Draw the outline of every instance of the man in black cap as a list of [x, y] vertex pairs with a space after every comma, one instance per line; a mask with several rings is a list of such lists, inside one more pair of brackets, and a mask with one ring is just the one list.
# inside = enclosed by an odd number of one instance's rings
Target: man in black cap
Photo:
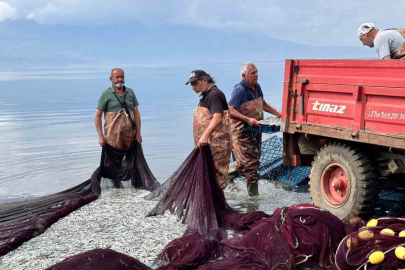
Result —
[[193, 133], [195, 146], [201, 147], [209, 144], [212, 152], [218, 185], [221, 189], [225, 188], [227, 183], [226, 178], [228, 172], [232, 145], [231, 141], [230, 126], [230, 116], [226, 98], [223, 92], [218, 89], [213, 78], [203, 70], [193, 70], [186, 85], [190, 83], [197, 96], [201, 98], [197, 108], [195, 108], [194, 114]]

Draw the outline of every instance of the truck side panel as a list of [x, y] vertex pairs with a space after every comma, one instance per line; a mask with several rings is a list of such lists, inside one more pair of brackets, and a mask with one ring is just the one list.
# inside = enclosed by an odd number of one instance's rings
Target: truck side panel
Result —
[[[390, 91], [390, 89], [381, 89], [381, 92], [374, 94], [369, 94], [367, 97], [367, 102], [365, 106], [365, 115], [364, 119], [365, 123], [365, 130], [373, 132], [373, 131], [377, 131], [382, 133], [403, 135], [405, 132], [405, 89], [401, 89], [402, 91], [396, 96], [383, 96], [379, 94]], [[401, 93], [403, 96], [400, 96]]]
[[312, 134], [329, 138], [333, 138], [405, 149], [405, 75], [405, 61], [359, 60], [286, 60], [283, 102], [282, 131], [290, 134], [299, 133]]

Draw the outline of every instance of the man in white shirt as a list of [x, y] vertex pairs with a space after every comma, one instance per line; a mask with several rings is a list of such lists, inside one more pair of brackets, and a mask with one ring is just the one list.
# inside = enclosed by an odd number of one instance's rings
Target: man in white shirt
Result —
[[380, 30], [372, 23], [364, 23], [359, 27], [358, 32], [359, 38], [365, 46], [374, 47], [379, 55], [379, 58], [384, 60], [397, 59], [401, 59], [405, 60], [405, 29], [392, 29]]

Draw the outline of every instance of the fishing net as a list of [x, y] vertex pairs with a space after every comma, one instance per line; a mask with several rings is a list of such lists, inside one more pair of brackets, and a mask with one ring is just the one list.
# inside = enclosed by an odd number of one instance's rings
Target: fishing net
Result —
[[[116, 268], [111, 263], [109, 268], [98, 268], [99, 264], [95, 260], [95, 253], [89, 252], [74, 256], [48, 269], [49, 270], [67, 269], [121, 269], [120, 259], [124, 258], [130, 261], [124, 261], [129, 267], [125, 269], [151, 269], [164, 270], [187, 269], [220, 270], [264, 269], [268, 270], [321, 269], [334, 267], [335, 259], [334, 255], [340, 241], [345, 235], [345, 225], [337, 218], [331, 214], [311, 205], [304, 204], [276, 209], [272, 215], [260, 214], [250, 215], [251, 213], [239, 214], [239, 220], [235, 212], [225, 212], [224, 219], [233, 221], [233, 226], [239, 223], [239, 229], [232, 238], [229, 230], [215, 235], [211, 233], [203, 236], [196, 231], [187, 230], [183, 236], [173, 240], [164, 248], [150, 268], [135, 260], [130, 265], [131, 259], [122, 254], [112, 251], [107, 255], [110, 262], [116, 263]], [[105, 259], [100, 257], [100, 263]], [[67, 266], [75, 266], [72, 268], [67, 268]], [[53, 268], [57, 265], [61, 268]], [[97, 250], [93, 252], [101, 252]]]
[[[94, 185], [94, 191], [99, 187], [105, 187], [122, 188], [126, 187], [141, 188], [150, 191], [152, 191], [161, 186], [152, 173], [144, 157], [142, 146], [136, 140], [131, 147], [124, 149], [117, 149], [107, 144], [103, 147], [100, 165], [100, 173], [101, 179], [97, 179], [91, 180], [96, 183]], [[100, 189], [96, 191], [100, 194]]]
[[195, 231], [205, 236], [210, 232], [216, 233], [221, 225], [221, 220], [216, 217], [221, 212], [235, 212], [226, 202], [224, 194], [219, 187], [216, 180], [215, 170], [210, 147], [206, 146], [201, 148], [195, 148], [191, 153], [175, 172], [163, 185], [167, 190], [159, 190], [148, 197], [149, 199], [164, 192], [156, 206], [149, 212], [147, 216], [153, 216], [162, 214], [167, 210], [176, 215], [182, 222], [188, 224], [188, 231]]
[[91, 182], [88, 180], [83, 183], [71, 189], [58, 193], [26, 201], [7, 203], [0, 205], [0, 256], [4, 255], [20, 246], [24, 242], [43, 233], [46, 229], [61, 218], [82, 206], [96, 199], [98, 196], [91, 191]]
[[[348, 235], [342, 240], [336, 253], [336, 268], [341, 270], [358, 269], [373, 269], [371, 270], [382, 269], [386, 270], [395, 269], [401, 269], [405, 268], [405, 258], [399, 259], [395, 254], [395, 249], [399, 246], [405, 246], [405, 237], [400, 237], [399, 233], [405, 229], [405, 219], [399, 218], [379, 218], [377, 221], [377, 226], [362, 227], [362, 228]], [[372, 264], [369, 259], [370, 255], [377, 251], [381, 251], [384, 255], [381, 262]], [[388, 229], [392, 230], [393, 235], [388, 233], [383, 229]]]
[[0, 205], [0, 256], [4, 255], [18, 247], [24, 242], [42, 233], [50, 226], [61, 218], [84, 205], [96, 199], [101, 192], [101, 187], [100, 183], [110, 183], [113, 187], [120, 188], [124, 187], [124, 182], [129, 182], [131, 187], [142, 188], [151, 191], [160, 185], [151, 172], [147, 164], [143, 154], [142, 147], [139, 143], [135, 142], [131, 147], [123, 150], [116, 149], [106, 144], [103, 148], [101, 158], [100, 167], [95, 170], [90, 179], [76, 186], [61, 192], [33, 199], [16, 202], [5, 203]]
[[136, 259], [126, 255], [110, 249], [95, 249], [90, 251], [79, 254], [71, 257], [46, 269], [47, 270], [62, 270], [71, 269], [90, 270], [94, 269], [101, 270], [105, 269], [106, 270], [152, 270], [140, 262]]
[[195, 234], [184, 236], [169, 243], [158, 257], [156, 262], [164, 267], [157, 269], [179, 269], [191, 267], [202, 269], [219, 269], [223, 270], [240, 269], [295, 269], [296, 265], [315, 262], [320, 267], [329, 268], [334, 266], [334, 255], [340, 241], [344, 236], [344, 225], [340, 220], [331, 214], [309, 205], [292, 205], [294, 206], [277, 209], [272, 216], [263, 217], [251, 223], [246, 231], [240, 231], [240, 238], [209, 238]]
[[[296, 265], [310, 261], [315, 261], [320, 267], [332, 267], [334, 263], [334, 255], [340, 241], [345, 235], [345, 225], [336, 217], [331, 214], [311, 205], [295, 205], [278, 209], [271, 216], [259, 211], [243, 214], [234, 210], [227, 204], [223, 193], [218, 186], [216, 180], [209, 146], [195, 149], [164, 185], [166, 189], [155, 207], [150, 212], [148, 216], [162, 214], [167, 210], [176, 215], [180, 220], [188, 225], [186, 232], [183, 236], [170, 242], [158, 256], [152, 267], [159, 269], [257, 269], [295, 269]], [[229, 229], [238, 232], [236, 237], [228, 237]]]
[[273, 136], [262, 142], [261, 148], [261, 152], [259, 172], [261, 178], [265, 179], [274, 180], [278, 180], [287, 184], [295, 186], [302, 185], [307, 183], [309, 179], [308, 177], [310, 173], [310, 167], [306, 166], [297, 167], [283, 166], [283, 146], [282, 139], [277, 136]]
[[[350, 230], [356, 229], [354, 224], [346, 225], [330, 213], [308, 204], [294, 205], [277, 209], [270, 215], [259, 211], [242, 214], [234, 210], [227, 204], [224, 194], [217, 183], [210, 147], [195, 148], [180, 167], [167, 181], [160, 199], [149, 215], [163, 214], [167, 209], [176, 215], [180, 220], [188, 225], [185, 233], [182, 237], [172, 240], [157, 257], [151, 268], [162, 270], [187, 269], [219, 269], [223, 270], [238, 269], [297, 269], [297, 265], [304, 265], [308, 264], [328, 268], [334, 267], [335, 253], [340, 241], [345, 235], [345, 229]], [[99, 184], [103, 176], [116, 187], [122, 187], [120, 181], [125, 179], [135, 186], [147, 188], [157, 186], [145, 163], [142, 167], [132, 162], [142, 162], [139, 158], [139, 146], [135, 145], [126, 151], [105, 147], [102, 157], [101, 165], [81, 189], [82, 193], [76, 199], [81, 200], [89, 195], [89, 199], [96, 198], [100, 190]], [[106, 269], [145, 269], [151, 269], [134, 259], [113, 251], [94, 250], [87, 253], [77, 255], [70, 258], [50, 269], [100, 269], [105, 255], [111, 263]], [[44, 214], [33, 218], [34, 225], [43, 224]], [[41, 197], [38, 202], [41, 207], [45, 205]], [[49, 213], [50, 209], [44, 206], [45, 215]], [[5, 229], [4, 224], [0, 224], [0, 228]], [[12, 224], [13, 217], [9, 221], [8, 225]], [[8, 235], [8, 241], [14, 236]], [[61, 197], [56, 194], [49, 196]]]

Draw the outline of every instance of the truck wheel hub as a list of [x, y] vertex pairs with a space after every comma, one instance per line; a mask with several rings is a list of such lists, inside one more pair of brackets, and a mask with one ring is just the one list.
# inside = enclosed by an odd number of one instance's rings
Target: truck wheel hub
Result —
[[346, 171], [339, 163], [332, 163], [327, 166], [324, 170], [322, 174], [321, 182], [322, 191], [322, 195], [329, 206], [337, 208], [344, 204], [348, 198], [350, 194], [350, 180]]
[[335, 191], [340, 189], [340, 185], [341, 187], [340, 181], [335, 179], [334, 181], [333, 179], [332, 186], [335, 190]]

